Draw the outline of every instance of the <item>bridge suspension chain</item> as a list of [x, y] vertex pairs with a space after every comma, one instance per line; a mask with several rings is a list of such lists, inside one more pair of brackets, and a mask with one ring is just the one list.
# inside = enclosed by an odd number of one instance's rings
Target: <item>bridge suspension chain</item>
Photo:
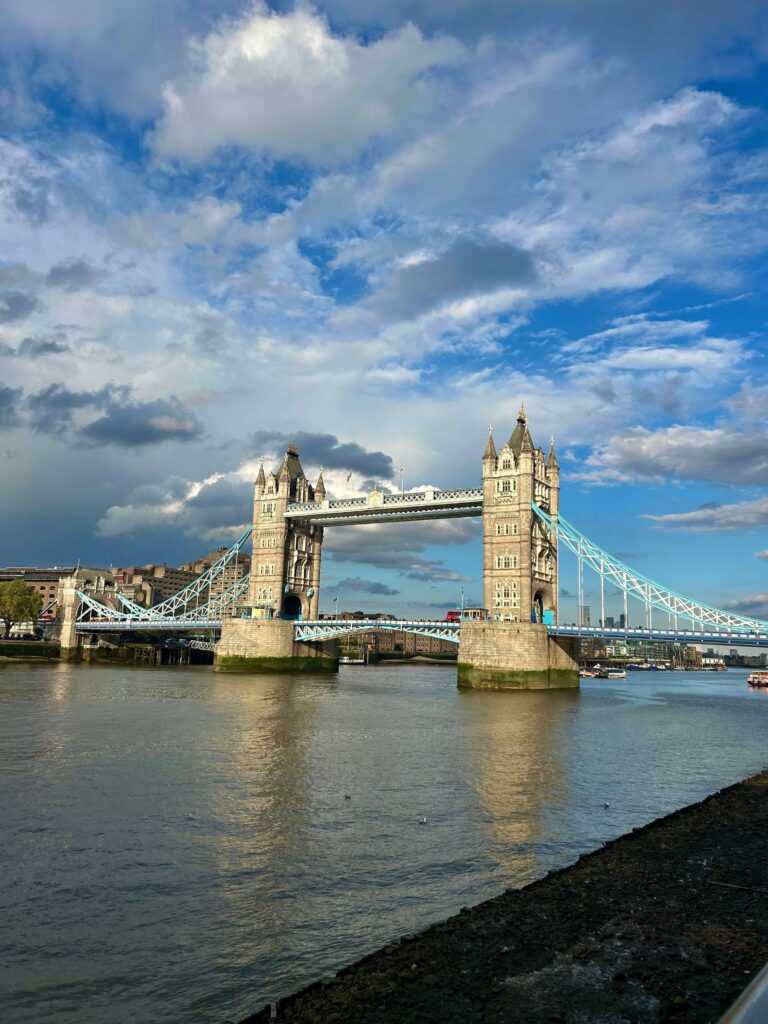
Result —
[[[667, 612], [676, 619], [681, 617], [697, 624], [751, 632], [768, 630], [768, 621], [724, 610], [682, 595], [637, 572], [599, 547], [562, 517], [554, 518], [540, 508], [536, 503], [532, 503], [532, 509], [545, 525], [554, 532], [577, 557], [579, 564], [579, 624], [583, 599], [582, 567], [583, 561], [601, 576], [601, 589], [607, 580], [624, 593], [625, 624], [627, 620], [627, 597], [632, 596], [645, 603], [648, 629], [653, 627], [652, 612], [654, 608]], [[604, 597], [600, 605], [604, 610]]]

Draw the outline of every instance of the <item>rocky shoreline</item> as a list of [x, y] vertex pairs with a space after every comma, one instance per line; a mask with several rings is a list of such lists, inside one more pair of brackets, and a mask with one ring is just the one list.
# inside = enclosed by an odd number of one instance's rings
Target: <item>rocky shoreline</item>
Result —
[[507, 1024], [695, 1024], [716, 1021], [768, 959], [768, 775], [768, 770], [618, 839], [521, 890], [511, 890], [419, 933], [389, 946], [245, 1019], [241, 1024], [259, 1024], [268, 1020], [331, 1024], [405, 1024], [409, 1022], [503, 1022]]

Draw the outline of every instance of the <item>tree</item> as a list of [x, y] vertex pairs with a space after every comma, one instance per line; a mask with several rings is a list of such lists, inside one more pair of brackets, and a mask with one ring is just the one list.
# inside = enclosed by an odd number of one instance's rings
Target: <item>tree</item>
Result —
[[0, 620], [5, 624], [5, 638], [8, 639], [12, 625], [19, 622], [35, 622], [42, 608], [42, 598], [40, 594], [33, 590], [21, 579], [0, 583]]

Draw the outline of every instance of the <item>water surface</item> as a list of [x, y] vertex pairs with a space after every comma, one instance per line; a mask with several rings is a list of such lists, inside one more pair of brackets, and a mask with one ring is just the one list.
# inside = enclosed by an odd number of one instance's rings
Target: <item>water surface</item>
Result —
[[748, 691], [745, 673], [632, 673], [626, 681], [583, 681], [581, 692], [458, 692], [453, 667], [350, 666], [334, 678], [217, 676], [207, 669], [132, 669], [97, 666], [7, 664], [0, 671], [0, 1016], [4, 1022], [220, 1022], [234, 1019], [386, 943], [507, 888], [520, 886], [601, 843], [758, 770], [765, 764], [768, 693]]

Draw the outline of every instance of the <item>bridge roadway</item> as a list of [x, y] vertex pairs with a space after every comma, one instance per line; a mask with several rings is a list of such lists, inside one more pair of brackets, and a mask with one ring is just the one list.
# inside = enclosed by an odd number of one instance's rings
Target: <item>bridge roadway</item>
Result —
[[[646, 640], [687, 644], [708, 644], [716, 646], [748, 646], [768, 648], [768, 632], [697, 630], [631, 627], [623, 629], [557, 624], [546, 627], [551, 635], [601, 639], [630, 640]], [[295, 625], [297, 641], [315, 641], [347, 634], [375, 629], [400, 632], [407, 632], [436, 637], [458, 643], [461, 623], [441, 620], [349, 620], [320, 619], [311, 621], [297, 621]], [[165, 619], [152, 620], [77, 622], [77, 631], [81, 633], [103, 632], [192, 631], [216, 631], [221, 629], [221, 619]]]
[[289, 503], [283, 518], [305, 520], [317, 526], [348, 525], [396, 521], [409, 521], [481, 516], [483, 509], [483, 489], [479, 488], [440, 490], [428, 488], [421, 491], [389, 494], [375, 490], [367, 496], [347, 499], [327, 499], [321, 502]]

